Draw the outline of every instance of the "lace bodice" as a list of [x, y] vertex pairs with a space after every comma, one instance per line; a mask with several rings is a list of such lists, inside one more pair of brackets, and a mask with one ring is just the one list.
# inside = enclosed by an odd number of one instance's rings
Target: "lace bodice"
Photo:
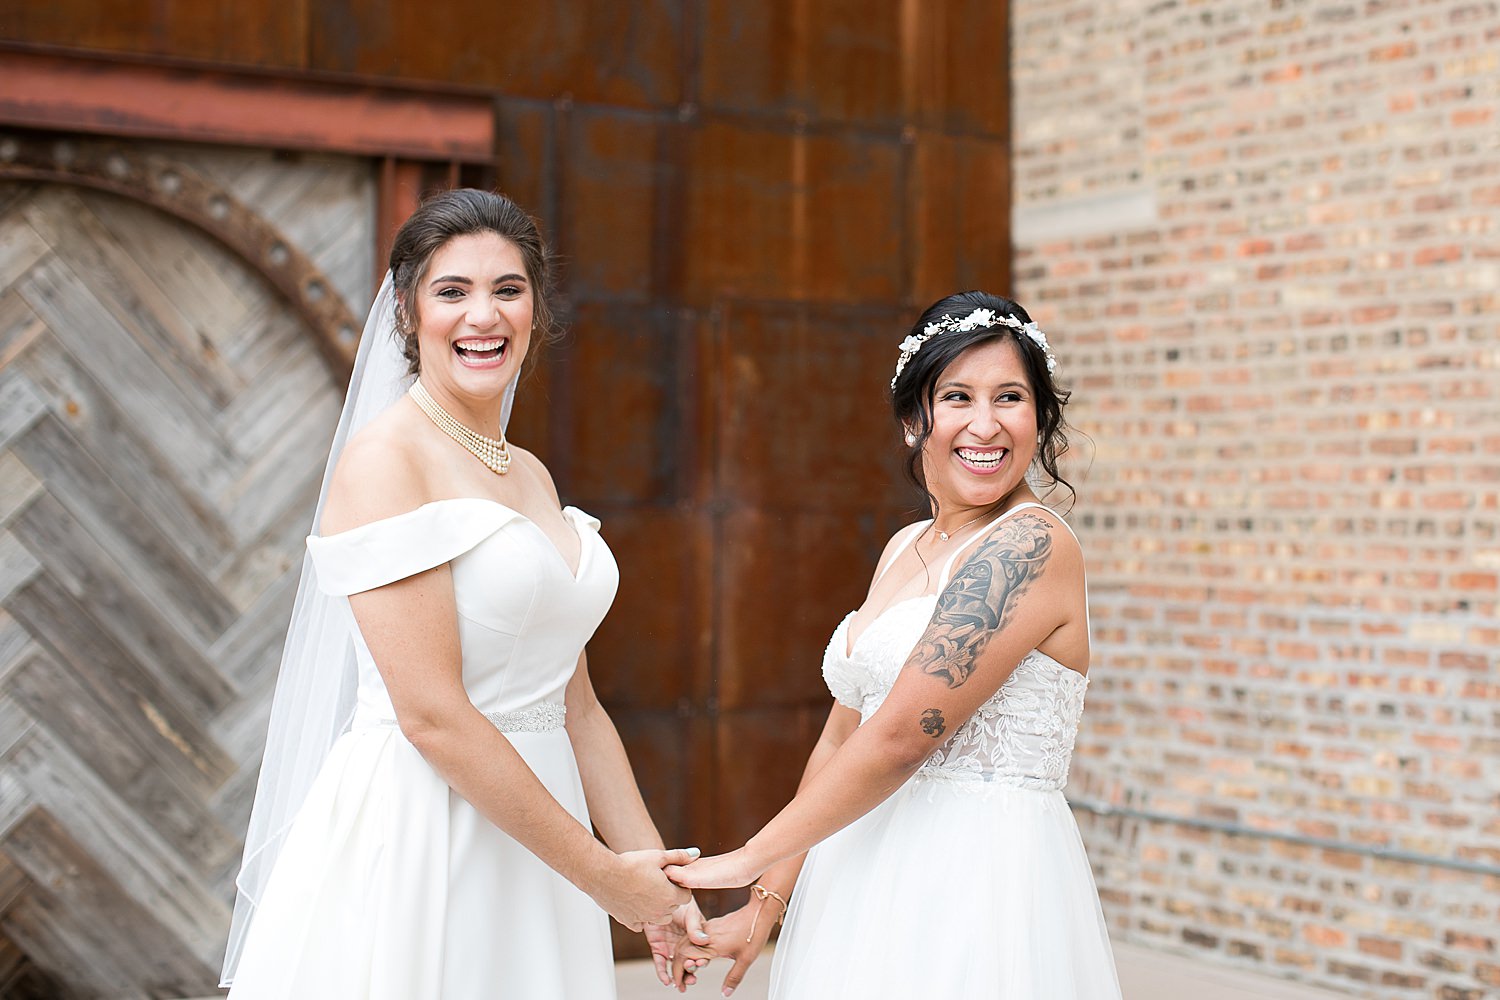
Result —
[[[1060, 789], [1066, 784], [1088, 678], [1033, 649], [999, 688], [919, 769], [919, 777], [1003, 784], [1044, 789]], [[930, 619], [937, 599], [934, 594], [897, 602], [868, 625], [851, 651], [848, 647], [848, 628], [853, 612], [836, 628], [823, 658], [823, 674], [830, 691], [840, 703], [860, 712], [863, 723], [880, 708]]]

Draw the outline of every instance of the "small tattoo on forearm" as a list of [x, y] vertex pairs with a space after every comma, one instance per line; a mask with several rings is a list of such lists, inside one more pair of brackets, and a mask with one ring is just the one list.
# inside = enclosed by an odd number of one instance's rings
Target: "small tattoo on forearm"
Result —
[[924, 734], [935, 739], [942, 735], [947, 730], [942, 711], [937, 708], [929, 708], [923, 714], [919, 723]]

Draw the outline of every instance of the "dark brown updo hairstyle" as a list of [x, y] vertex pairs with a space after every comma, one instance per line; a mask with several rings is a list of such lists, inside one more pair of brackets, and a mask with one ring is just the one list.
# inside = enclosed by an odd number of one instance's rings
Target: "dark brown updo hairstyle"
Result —
[[397, 332], [411, 375], [419, 372], [417, 324], [413, 306], [433, 255], [455, 237], [493, 232], [517, 247], [522, 257], [533, 302], [532, 342], [544, 344], [555, 340], [558, 334], [550, 307], [553, 276], [553, 258], [534, 219], [509, 198], [493, 191], [465, 188], [442, 191], [427, 198], [399, 229], [390, 251], [389, 266], [397, 299], [396, 316]]
[[[906, 364], [892, 389], [892, 408], [902, 432], [914, 434], [915, 443], [907, 448], [903, 469], [907, 479], [925, 495], [935, 514], [935, 502], [921, 474], [922, 450], [932, 431], [935, 388], [942, 373], [968, 348], [1006, 337], [1018, 346], [1032, 392], [1040, 438], [1034, 463], [1048, 480], [1038, 484], [1044, 491], [1060, 484], [1075, 496], [1074, 488], [1058, 472], [1058, 458], [1068, 449], [1067, 426], [1062, 414], [1071, 393], [1059, 387], [1048, 370], [1044, 350], [1023, 333], [1002, 324], [987, 328], [947, 331], [926, 340]], [[1023, 324], [1032, 320], [1018, 302], [982, 291], [965, 291], [948, 296], [931, 305], [919, 318], [910, 331], [913, 336], [920, 336], [929, 324], [950, 318], [962, 319], [977, 309], [989, 309], [1001, 316], [1010, 315]]]

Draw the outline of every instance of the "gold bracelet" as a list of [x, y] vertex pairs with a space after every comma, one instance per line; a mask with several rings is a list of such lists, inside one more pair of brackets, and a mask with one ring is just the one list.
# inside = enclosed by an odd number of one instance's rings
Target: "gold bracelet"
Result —
[[786, 914], [788, 907], [786, 900], [779, 894], [766, 888], [757, 882], [750, 886], [752, 894], [759, 899], [760, 903], [752, 920], [752, 924], [746, 939], [746, 943], [751, 943], [761, 910], [767, 899], [774, 899], [781, 905], [781, 911], [776, 920], [777, 925], [782, 922]]

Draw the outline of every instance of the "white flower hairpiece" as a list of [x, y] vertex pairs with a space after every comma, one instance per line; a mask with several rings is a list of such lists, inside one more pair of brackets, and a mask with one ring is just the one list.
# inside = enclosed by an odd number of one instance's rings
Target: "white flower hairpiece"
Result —
[[922, 333], [907, 336], [900, 344], [900, 354], [891, 383], [892, 390], [906, 365], [928, 339], [950, 331], [966, 331], [1003, 325], [1026, 337], [1042, 350], [1049, 375], [1056, 371], [1057, 362], [1044, 333], [1035, 322], [1023, 323], [1010, 314], [1001, 315], [988, 308], [977, 308], [964, 317], [947, 316], [926, 325]]

